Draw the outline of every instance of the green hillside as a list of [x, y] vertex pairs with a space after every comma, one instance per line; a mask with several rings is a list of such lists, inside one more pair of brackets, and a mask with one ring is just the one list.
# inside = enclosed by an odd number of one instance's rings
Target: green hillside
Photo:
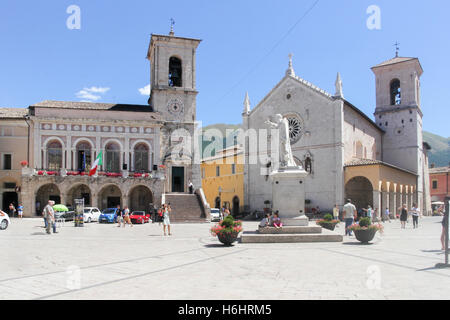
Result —
[[429, 153], [429, 164], [435, 164], [436, 167], [448, 166], [450, 161], [450, 138], [446, 138], [424, 131], [423, 134], [423, 138], [424, 142], [426, 142], [430, 145], [432, 149]]

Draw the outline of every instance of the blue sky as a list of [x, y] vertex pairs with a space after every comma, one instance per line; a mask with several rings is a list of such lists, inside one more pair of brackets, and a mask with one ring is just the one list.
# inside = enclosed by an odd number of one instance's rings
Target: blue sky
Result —
[[[143, 1], [79, 0], [37, 1], [1, 0], [0, 8], [0, 107], [24, 107], [43, 100], [61, 100], [78, 101], [90, 98], [98, 102], [146, 104], [148, 97], [140, 94], [139, 90], [149, 84], [149, 63], [145, 58], [151, 33], [168, 34], [170, 27], [169, 18], [175, 18], [175, 35], [203, 39], [197, 51], [197, 84], [199, 92], [197, 103], [197, 117], [203, 124], [240, 122], [244, 95], [247, 90], [253, 107], [279, 82], [287, 68], [289, 52], [294, 54], [293, 63], [296, 74], [329, 92], [334, 94], [334, 83], [338, 70], [342, 77], [345, 97], [372, 118], [375, 105], [375, 82], [370, 67], [395, 56], [394, 42], [400, 41], [400, 56], [418, 57], [425, 71], [422, 77], [422, 107], [424, 114], [424, 129], [446, 137], [450, 136], [448, 96], [449, 92], [448, 73], [450, 69], [450, 32], [450, 1], [320, 0], [304, 19], [292, 28], [316, 0], [241, 0]], [[370, 15], [365, 12], [370, 5], [377, 5], [381, 11], [381, 30], [369, 30], [365, 24]], [[81, 8], [81, 30], [69, 30], [65, 21], [70, 15], [66, 11], [71, 4]]]

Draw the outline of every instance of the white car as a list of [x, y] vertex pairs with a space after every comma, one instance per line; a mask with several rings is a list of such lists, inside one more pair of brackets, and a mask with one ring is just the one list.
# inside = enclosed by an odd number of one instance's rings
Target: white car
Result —
[[0, 230], [6, 230], [10, 223], [10, 219], [7, 213], [0, 211]]
[[210, 216], [211, 218], [211, 222], [216, 221], [221, 221], [222, 219], [222, 215], [220, 211], [220, 209], [215, 208], [211, 208]]
[[94, 207], [85, 207], [84, 209], [84, 213], [83, 218], [84, 216], [84, 222], [91, 223], [89, 222], [98, 221], [99, 219], [99, 215], [100, 217], [101, 212], [98, 208]]

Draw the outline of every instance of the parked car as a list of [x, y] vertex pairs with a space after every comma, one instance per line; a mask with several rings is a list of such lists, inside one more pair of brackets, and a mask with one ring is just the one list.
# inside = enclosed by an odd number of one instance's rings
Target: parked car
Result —
[[145, 211], [133, 211], [130, 216], [130, 219], [133, 224], [140, 224], [149, 223], [150, 221], [150, 214], [146, 214]]
[[7, 229], [10, 224], [10, 219], [8, 214], [2, 211], [0, 213], [0, 230], [4, 230]]
[[57, 219], [64, 218], [66, 222], [67, 221], [72, 221], [74, 220], [75, 212], [73, 211], [68, 211], [64, 212], [54, 211], [55, 219]]
[[220, 211], [220, 209], [215, 208], [211, 208], [211, 214], [210, 212], [211, 222], [218, 221], [220, 221], [222, 219], [222, 215]]
[[116, 208], [108, 208], [103, 210], [98, 219], [99, 224], [100, 223], [105, 223], [103, 222], [110, 223], [115, 223], [117, 220], [117, 215], [118, 209]]
[[94, 207], [85, 207], [84, 210], [84, 222], [91, 223], [89, 222], [99, 221], [99, 218], [101, 214], [101, 212], [98, 208]]

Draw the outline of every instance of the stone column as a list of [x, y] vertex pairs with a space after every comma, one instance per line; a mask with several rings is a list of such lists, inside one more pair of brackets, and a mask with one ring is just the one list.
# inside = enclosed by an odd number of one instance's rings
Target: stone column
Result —
[[382, 191], [382, 206], [380, 206], [379, 211], [380, 218], [384, 213], [387, 207], [388, 209], [389, 207], [389, 200], [390, 202], [389, 196], [389, 192], [384, 191], [383, 193]]
[[[378, 215], [379, 217], [380, 212], [381, 202], [381, 192], [376, 190], [374, 191], [373, 192], [373, 206], [374, 208], [378, 208]], [[379, 218], [377, 217], [376, 217], [377, 220]], [[375, 216], [374, 219], [375, 220]]]
[[99, 208], [100, 210], [98, 195], [99, 194], [95, 193], [91, 190], [91, 198], [92, 206], [95, 207]]
[[395, 192], [391, 192], [390, 198], [390, 202], [389, 209], [390, 215], [393, 215], [395, 219], [397, 209], [396, 205], [397, 201], [397, 194]]

